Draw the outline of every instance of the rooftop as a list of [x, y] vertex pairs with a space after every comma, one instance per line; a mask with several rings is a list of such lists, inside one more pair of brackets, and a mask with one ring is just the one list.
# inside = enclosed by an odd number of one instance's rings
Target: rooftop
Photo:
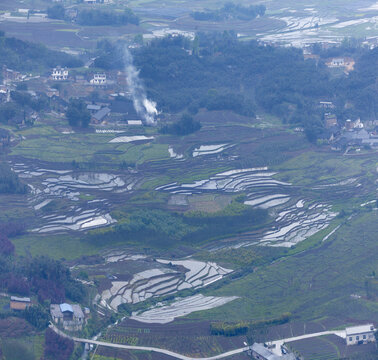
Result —
[[29, 302], [27, 303], [31, 302], [31, 299], [28, 297], [21, 297], [11, 296], [11, 301], [24, 302]]
[[87, 104], [87, 109], [90, 110], [95, 110], [97, 111], [101, 109], [101, 106], [99, 105], [89, 104], [88, 106]]
[[67, 311], [73, 313], [73, 309], [71, 305], [66, 303], [61, 304], [59, 305], [60, 309], [60, 310], [62, 313]]
[[96, 120], [100, 121], [112, 111], [107, 107], [104, 108], [100, 110], [95, 114], [93, 116]]
[[364, 333], [374, 331], [374, 325], [372, 324], [366, 324], [364, 325], [349, 327], [346, 328], [346, 335], [348, 336], [350, 335]]

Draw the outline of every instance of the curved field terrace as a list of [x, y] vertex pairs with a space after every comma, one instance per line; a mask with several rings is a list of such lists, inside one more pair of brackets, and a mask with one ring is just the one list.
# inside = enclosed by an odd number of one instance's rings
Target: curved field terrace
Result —
[[[149, 298], [173, 294], [184, 289], [194, 289], [203, 287], [208, 285], [223, 278], [223, 276], [232, 272], [232, 270], [224, 268], [213, 262], [205, 262], [192, 259], [177, 260], [177, 261], [159, 259], [155, 260], [142, 255], [135, 255], [131, 256], [123, 253], [109, 255], [106, 260], [108, 266], [103, 271], [109, 273], [111, 267], [117, 268], [117, 273], [104, 283], [100, 290], [99, 299], [101, 307], [116, 310], [120, 304], [125, 303], [135, 304], [144, 301]], [[134, 267], [134, 271], [130, 270]]]
[[130, 319], [146, 323], [156, 323], [165, 324], [173, 321], [178, 317], [185, 316], [198, 311], [211, 309], [225, 304], [238, 298], [237, 296], [222, 297], [206, 296], [200, 294], [176, 300], [168, 305], [158, 306], [141, 313], [133, 313]]
[[290, 247], [304, 240], [310, 236], [327, 227], [337, 213], [332, 211], [330, 205], [316, 202], [310, 199], [306, 200], [298, 196], [299, 191], [289, 183], [273, 179], [277, 172], [269, 171], [268, 167], [238, 169], [220, 173], [207, 179], [179, 185], [175, 183], [162, 186], [157, 188], [158, 191], [167, 191], [172, 194], [189, 196], [193, 194], [199, 194], [211, 192], [218, 192], [235, 193], [242, 192], [246, 193], [245, 205], [268, 209], [275, 218], [275, 222], [273, 226], [262, 234], [250, 235], [248, 241], [232, 246], [237, 247], [255, 244]]
[[34, 211], [38, 220], [32, 229], [33, 232], [43, 233], [87, 230], [96, 227], [109, 225], [115, 222], [110, 213], [110, 208], [116, 200], [114, 194], [119, 200], [120, 194], [132, 191], [141, 179], [134, 172], [121, 175], [97, 172], [87, 172], [64, 169], [41, 168], [21, 163], [13, 163], [12, 168], [28, 185], [31, 191], [28, 197], [28, 204]]

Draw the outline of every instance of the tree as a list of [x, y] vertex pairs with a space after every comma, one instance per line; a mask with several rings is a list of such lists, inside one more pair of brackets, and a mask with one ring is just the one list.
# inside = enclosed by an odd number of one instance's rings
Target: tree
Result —
[[48, 18], [55, 19], [63, 20], [65, 16], [65, 10], [63, 5], [61, 4], [56, 4], [51, 7], [48, 8], [47, 11]]
[[18, 91], [11, 91], [11, 96], [12, 100], [16, 102], [19, 105], [24, 108], [26, 106], [30, 105], [32, 100], [31, 101], [31, 96], [30, 94]]
[[6, 124], [15, 117], [17, 112], [15, 104], [11, 102], [7, 103], [0, 105], [0, 123], [4, 123]]
[[41, 305], [36, 305], [38, 306], [31, 306], [25, 309], [24, 316], [27, 321], [34, 326], [39, 330], [43, 330], [48, 326], [49, 322], [49, 316], [47, 312]]
[[15, 248], [13, 244], [8, 238], [6, 235], [0, 233], [0, 253], [7, 256], [12, 255], [14, 252]]
[[188, 114], [183, 114], [180, 120], [175, 123], [168, 125], [163, 126], [160, 130], [161, 133], [166, 134], [170, 134], [182, 136], [183, 135], [187, 135], [197, 131], [201, 128], [201, 124], [200, 122], [193, 119], [193, 117]]
[[45, 348], [43, 360], [68, 360], [72, 354], [74, 349], [74, 344], [73, 340], [63, 337], [55, 333], [52, 329], [48, 328], [45, 334]]
[[73, 126], [79, 126], [84, 128], [88, 127], [90, 120], [90, 112], [88, 111], [84, 102], [82, 99], [77, 99], [71, 98], [69, 102], [68, 108], [66, 112], [66, 116], [70, 125]]

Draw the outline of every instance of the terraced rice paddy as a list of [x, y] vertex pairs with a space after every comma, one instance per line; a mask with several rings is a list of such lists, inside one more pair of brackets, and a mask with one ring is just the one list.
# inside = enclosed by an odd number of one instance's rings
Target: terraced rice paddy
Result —
[[211, 155], [216, 154], [222, 152], [227, 149], [233, 146], [232, 144], [220, 144], [216, 145], [202, 145], [198, 148], [195, 148], [192, 154], [193, 157], [201, 156], [206, 155]]
[[173, 304], [153, 308], [144, 312], [137, 314], [133, 314], [130, 318], [141, 322], [150, 323], [158, 323], [163, 324], [171, 322], [175, 320], [175, 318], [188, 315], [191, 313], [198, 311], [211, 309], [225, 304], [238, 298], [237, 296], [227, 297], [204, 296], [200, 294], [181, 299], [177, 299]]
[[[245, 204], [270, 210], [275, 219], [275, 223], [273, 227], [267, 230], [261, 235], [252, 236], [246, 241], [232, 246], [237, 247], [255, 244], [290, 247], [305, 239], [328, 226], [330, 222], [338, 213], [331, 211], [331, 206], [324, 204], [298, 198], [297, 191], [290, 183], [279, 181], [272, 177], [278, 173], [270, 171], [267, 167], [254, 168], [233, 170], [221, 173], [207, 179], [197, 181], [193, 183], [180, 185], [176, 183], [158, 187], [157, 191], [168, 191], [173, 194], [189, 196], [193, 194], [199, 194], [211, 192], [222, 192], [231, 193], [246, 192]], [[336, 184], [340, 186], [344, 184]]]
[[[28, 200], [28, 205], [34, 209], [38, 218], [38, 227], [33, 228], [32, 232], [43, 233], [85, 230], [96, 227], [109, 225], [116, 221], [108, 214], [112, 203], [109, 198], [113, 194], [119, 194], [129, 192], [135, 187], [139, 179], [134, 173], [125, 176], [103, 173], [76, 172], [69, 170], [40, 168], [19, 163], [12, 164], [14, 171], [27, 182], [31, 190]], [[65, 207], [54, 206], [45, 213], [44, 208], [52, 205], [53, 200], [60, 200], [65, 202]]]
[[183, 154], [179, 154], [175, 152], [172, 146], [171, 145], [168, 149], [169, 154], [171, 159], [176, 159], [181, 160], [179, 159], [184, 159], [184, 155]]
[[109, 143], [126, 143], [140, 141], [153, 140], [154, 138], [153, 136], [149, 136], [149, 137], [142, 135], [137, 135], [135, 136], [123, 136], [117, 137], [109, 141]]
[[111, 254], [107, 259], [107, 263], [117, 263], [118, 268], [124, 265], [126, 269], [130, 269], [130, 262], [135, 262], [134, 266], [139, 262], [139, 268], [144, 270], [133, 273], [128, 279], [122, 280], [122, 274], [114, 277], [108, 287], [102, 291], [101, 296], [100, 305], [105, 308], [116, 310], [119, 305], [123, 303], [130, 303], [134, 304], [145, 300], [152, 297], [162, 296], [176, 293], [181, 290], [201, 288], [221, 279], [225, 275], [232, 272], [232, 270], [224, 268], [212, 262], [204, 262], [191, 259], [187, 259], [174, 261], [159, 259], [153, 262], [148, 258], [142, 255], [128, 256], [130, 255], [119, 253], [121, 254]]

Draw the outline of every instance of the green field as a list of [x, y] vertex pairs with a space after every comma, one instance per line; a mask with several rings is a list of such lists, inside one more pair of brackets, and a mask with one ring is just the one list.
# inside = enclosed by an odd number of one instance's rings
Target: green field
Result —
[[[339, 230], [320, 246], [287, 258], [257, 270], [239, 280], [235, 280], [216, 291], [209, 292], [213, 295], [239, 295], [240, 299], [226, 305], [221, 308], [201, 313], [201, 317], [209, 319], [215, 319], [232, 321], [236, 320], [274, 318], [285, 312], [291, 312], [295, 318], [310, 319], [322, 317], [331, 314], [337, 317], [369, 321], [377, 321], [378, 306], [376, 301], [378, 294], [373, 291], [369, 290], [369, 282], [374, 281], [374, 275], [378, 271], [376, 259], [377, 248], [376, 233], [376, 212], [368, 212], [359, 214], [344, 223]], [[362, 295], [361, 299], [356, 300], [351, 298], [352, 293]]]

